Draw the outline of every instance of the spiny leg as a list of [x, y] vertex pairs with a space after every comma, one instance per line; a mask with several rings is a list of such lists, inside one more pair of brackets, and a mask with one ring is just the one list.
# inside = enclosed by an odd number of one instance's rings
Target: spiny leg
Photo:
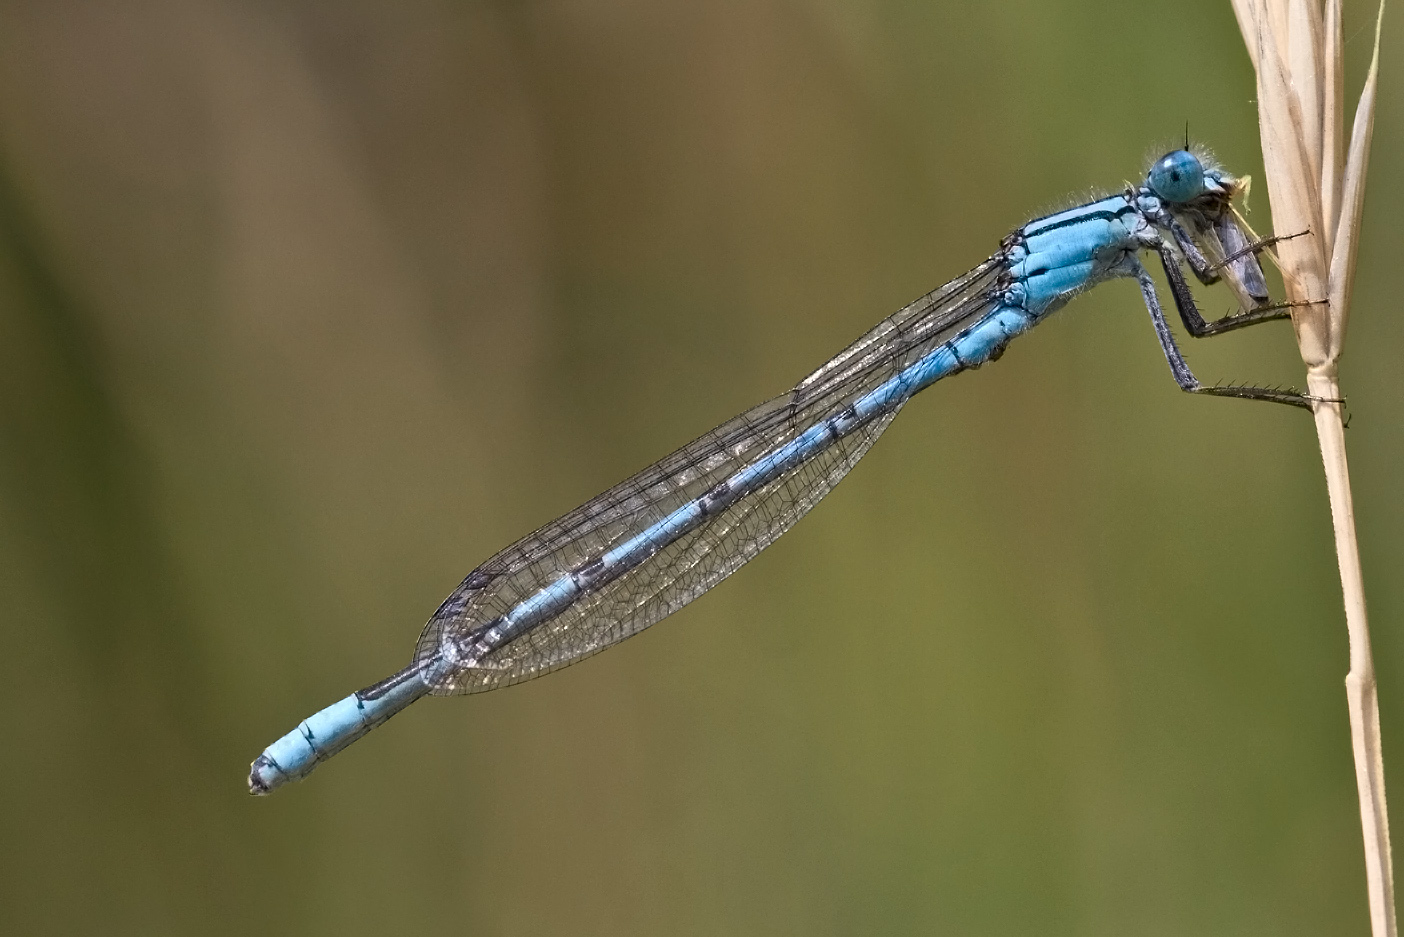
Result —
[[[1137, 279], [1158, 338], [1173, 375], [1182, 390], [1191, 393], [1269, 401], [1311, 410], [1314, 398], [1294, 392], [1247, 386], [1205, 386], [1194, 375], [1183, 358], [1159, 303], [1154, 283], [1143, 267], [1137, 271]], [[1177, 292], [1175, 298], [1182, 317], [1185, 317], [1185, 307], [1181, 305], [1181, 295]], [[1193, 301], [1186, 288], [1185, 295], [1192, 307]], [[1183, 287], [1183, 275], [1178, 279]], [[1172, 279], [1172, 292], [1176, 282]]]
[[1180, 222], [1172, 216], [1166, 219], [1166, 225], [1180, 248], [1186, 262], [1199, 280], [1206, 285], [1213, 285], [1220, 280], [1220, 267], [1210, 262]]
[[[1220, 272], [1242, 258], [1258, 253], [1281, 242], [1291, 240], [1309, 233], [1305, 231], [1290, 235], [1274, 235], [1247, 242], [1239, 231], [1236, 246], [1224, 245], [1228, 251], [1227, 255], [1217, 262], [1210, 262], [1197, 243], [1180, 222], [1172, 216], [1166, 219], [1165, 224], [1180, 248], [1186, 262], [1199, 280], [1206, 285], [1214, 285], [1220, 278]], [[1238, 232], [1238, 228], [1234, 227], [1227, 230]]]
[[1310, 234], [1309, 230], [1290, 235], [1275, 235], [1264, 237], [1249, 243], [1241, 248], [1230, 253], [1217, 263], [1209, 265], [1209, 271], [1216, 271], [1224, 268], [1236, 261], [1251, 254], [1255, 255], [1262, 250], [1280, 243]]
[[1157, 249], [1181, 318], [1190, 334], [1196, 338], [1216, 335], [1264, 322], [1290, 318], [1290, 306], [1277, 305], [1264, 307], [1210, 321], [1204, 320], [1198, 310], [1178, 260], [1168, 245], [1161, 243]]

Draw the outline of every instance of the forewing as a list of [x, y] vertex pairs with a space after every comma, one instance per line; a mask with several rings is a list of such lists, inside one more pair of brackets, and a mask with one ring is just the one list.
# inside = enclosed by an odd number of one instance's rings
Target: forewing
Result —
[[[462, 641], [543, 588], [669, 515], [764, 455], [837, 412], [935, 348], [990, 308], [997, 266], [993, 259], [890, 316], [787, 393], [749, 410], [497, 554], [469, 575], [428, 622], [419, 640], [415, 658], [422, 665], [439, 655], [444, 641]], [[890, 423], [894, 409], [835, 442], [833, 446], [747, 495], [624, 574], [589, 591], [555, 617], [437, 681], [434, 692], [444, 694], [477, 692], [529, 679], [593, 654], [649, 626], [707, 591], [784, 533], [845, 475]]]

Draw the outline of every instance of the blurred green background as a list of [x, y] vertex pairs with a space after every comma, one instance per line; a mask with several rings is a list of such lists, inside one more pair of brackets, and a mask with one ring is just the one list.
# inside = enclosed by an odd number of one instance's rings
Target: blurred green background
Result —
[[[723, 586], [642, 637], [551, 678], [482, 697], [426, 701], [297, 785], [258, 801], [244, 790], [248, 762], [306, 714], [405, 665], [422, 622], [468, 570], [506, 544], [799, 377], [898, 306], [976, 263], [1024, 219], [1133, 180], [1189, 126], [1232, 170], [1260, 174], [1251, 74], [1228, 4], [838, 2], [258, 3], [37, 1], [0, 6], [0, 752], [0, 929], [9, 934], [1364, 934], [1369, 924], [1344, 694], [1346, 647], [1323, 480], [1310, 419], [1285, 408], [1186, 397], [1175, 390], [1132, 282], [1104, 286], [1013, 347], [998, 366], [943, 384], [910, 405], [876, 449], [809, 519]], [[1404, 772], [1404, 493], [1397, 482], [1404, 444], [1403, 320], [1391, 275], [1404, 235], [1388, 211], [1403, 195], [1399, 30], [1389, 25], [1346, 379], [1354, 421], [1349, 437], [1394, 799]], [[1187, 349], [1206, 380], [1300, 382], [1290, 329], [1270, 326]], [[1369, 55], [1371, 7], [1350, 6], [1351, 97]], [[1207, 312], [1229, 312], [1227, 291], [1203, 290]], [[1269, 227], [1261, 182], [1251, 217]]]

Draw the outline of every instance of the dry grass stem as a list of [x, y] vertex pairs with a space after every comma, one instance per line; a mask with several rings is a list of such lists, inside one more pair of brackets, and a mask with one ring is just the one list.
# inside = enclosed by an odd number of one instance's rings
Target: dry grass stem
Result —
[[1278, 257], [1288, 299], [1301, 304], [1292, 315], [1300, 349], [1308, 370], [1308, 392], [1316, 397], [1315, 421], [1327, 479], [1350, 646], [1350, 666], [1346, 685], [1364, 843], [1373, 937], [1395, 937], [1397, 931], [1376, 688], [1345, 449], [1337, 363], [1342, 350], [1356, 259], [1376, 95], [1383, 0], [1377, 17], [1373, 58], [1356, 110], [1348, 148], [1343, 148], [1343, 46], [1339, 0], [1233, 0], [1233, 6], [1256, 72], [1261, 142], [1276, 235], [1311, 234], [1278, 244]]

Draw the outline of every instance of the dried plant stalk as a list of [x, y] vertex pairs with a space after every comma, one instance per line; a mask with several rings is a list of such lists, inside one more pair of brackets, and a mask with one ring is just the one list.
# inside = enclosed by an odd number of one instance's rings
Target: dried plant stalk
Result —
[[1346, 686], [1365, 853], [1373, 937], [1396, 937], [1397, 930], [1376, 687], [1345, 448], [1337, 364], [1343, 344], [1356, 257], [1376, 93], [1383, 0], [1377, 17], [1373, 58], [1355, 114], [1350, 143], [1342, 166], [1342, 75], [1341, 0], [1272, 0], [1231, 0], [1256, 72], [1261, 141], [1276, 235], [1312, 234], [1280, 243], [1279, 262], [1289, 300], [1299, 304], [1292, 316], [1301, 353], [1308, 368], [1308, 392], [1315, 397], [1315, 421], [1327, 480], [1350, 647], [1350, 666]]

